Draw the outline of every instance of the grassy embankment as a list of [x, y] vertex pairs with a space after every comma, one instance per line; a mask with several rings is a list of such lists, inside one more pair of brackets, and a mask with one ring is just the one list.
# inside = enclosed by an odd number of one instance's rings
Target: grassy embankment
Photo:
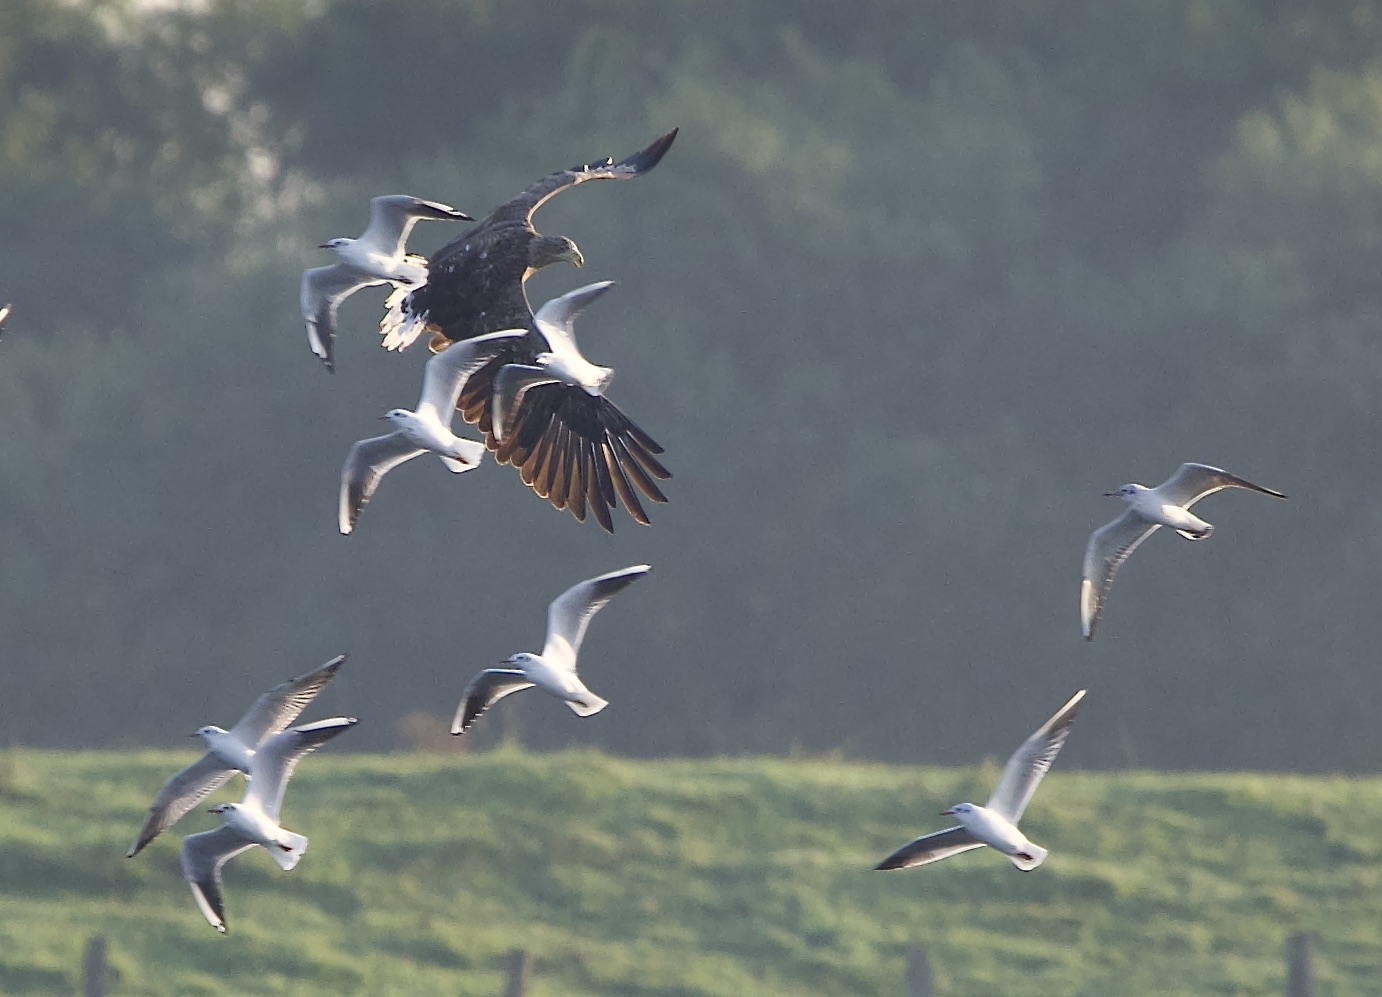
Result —
[[917, 942], [928, 946], [939, 997], [1194, 997], [1283, 993], [1283, 939], [1298, 929], [1314, 936], [1317, 997], [1376, 994], [1382, 972], [1382, 780], [1269, 776], [1053, 773], [1036, 798], [1023, 827], [1053, 853], [1043, 868], [1025, 875], [991, 852], [970, 853], [932, 868], [887, 874], [868, 871], [874, 862], [918, 831], [943, 826], [937, 810], [964, 799], [983, 801], [996, 773], [785, 759], [636, 762], [583, 753], [542, 756], [505, 751], [467, 757], [342, 755], [326, 751], [302, 766], [286, 800], [285, 825], [312, 837], [312, 847], [297, 871], [283, 875], [257, 850], [226, 867], [229, 936], [220, 937], [201, 919], [177, 869], [180, 835], [212, 827], [216, 819], [198, 811], [132, 861], [123, 858], [152, 793], [186, 756], [151, 752], [120, 755], [0, 753], [0, 994], [75, 994], [85, 938], [106, 936], [118, 995], [499, 995], [507, 950], [526, 946], [538, 960], [530, 997], [902, 995], [906, 951]]

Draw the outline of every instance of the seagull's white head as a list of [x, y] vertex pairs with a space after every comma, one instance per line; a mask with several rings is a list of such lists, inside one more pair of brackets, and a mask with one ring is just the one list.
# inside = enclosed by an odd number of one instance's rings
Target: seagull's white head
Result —
[[222, 803], [208, 810], [208, 813], [220, 815], [225, 815], [233, 812], [237, 809], [237, 805], [233, 803]]
[[536, 662], [537, 656], [528, 652], [519, 652], [504, 660], [502, 663], [509, 666], [524, 669]]
[[401, 429], [412, 425], [416, 423], [417, 417], [415, 413], [406, 409], [398, 408], [390, 410], [382, 415], [380, 419], [389, 421]]
[[941, 816], [953, 816], [961, 820], [962, 823], [974, 815], [976, 808], [972, 803], [965, 802], [953, 806], [941, 812]]
[[1103, 493], [1107, 497], [1118, 497], [1127, 501], [1139, 493], [1148, 490], [1145, 486], [1134, 483], [1123, 484], [1117, 491]]
[[331, 249], [339, 252], [346, 246], [354, 242], [355, 240], [343, 237], [340, 237], [331, 239], [324, 243], [320, 244], [319, 248]]
[[224, 729], [214, 725], [208, 725], [200, 728], [191, 735], [193, 737], [198, 737], [208, 744], [216, 737], [227, 733]]

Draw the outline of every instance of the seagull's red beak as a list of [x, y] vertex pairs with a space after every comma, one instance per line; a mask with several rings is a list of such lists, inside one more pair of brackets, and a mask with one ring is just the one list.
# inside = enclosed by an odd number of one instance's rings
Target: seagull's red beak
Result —
[[941, 816], [954, 816], [954, 809], [946, 809], [941, 812]]

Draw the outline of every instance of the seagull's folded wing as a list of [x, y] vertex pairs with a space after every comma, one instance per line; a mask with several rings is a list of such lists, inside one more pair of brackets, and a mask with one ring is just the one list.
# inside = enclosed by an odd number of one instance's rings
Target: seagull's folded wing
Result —
[[430, 357], [425, 365], [423, 387], [417, 408], [419, 416], [428, 410], [444, 425], [450, 425], [461, 392], [468, 379], [497, 356], [512, 349], [517, 342], [528, 335], [527, 329], [512, 329], [482, 335], [453, 343]]
[[552, 375], [546, 367], [522, 364], [505, 364], [494, 378], [494, 396], [490, 412], [492, 433], [501, 446], [511, 426], [515, 423], [526, 394], [531, 388], [541, 385], [559, 383], [560, 379]]
[[242, 718], [231, 728], [230, 733], [250, 749], [254, 749], [266, 738], [287, 728], [313, 700], [333, 677], [347, 656], [343, 654], [332, 659], [317, 669], [276, 686], [260, 696]]
[[417, 221], [422, 219], [474, 221], [469, 215], [447, 205], [407, 195], [382, 195], [372, 198], [369, 222], [359, 241], [367, 243], [377, 251], [389, 256], [402, 255], [407, 238]]
[[546, 302], [534, 315], [534, 325], [547, 341], [551, 352], [559, 354], [581, 356], [574, 334], [574, 321], [590, 303], [614, 286], [615, 281], [602, 281], [579, 288]]
[[1117, 571], [1139, 544], [1159, 528], [1159, 524], [1148, 521], [1129, 508], [1122, 516], [1091, 534], [1087, 547], [1083, 566], [1080, 597], [1080, 608], [1082, 632], [1086, 640], [1092, 640], [1100, 614]]
[[303, 273], [300, 286], [300, 306], [312, 352], [321, 359], [329, 369], [334, 370], [334, 344], [337, 310], [340, 302], [358, 289], [385, 281], [364, 279], [341, 263], [309, 269]]
[[151, 805], [136, 842], [127, 853], [127, 857], [133, 857], [162, 832], [172, 826], [201, 801], [228, 781], [235, 772], [208, 753], [189, 766], [174, 774], [159, 792]]
[[368, 503], [383, 477], [392, 468], [425, 452], [423, 448], [416, 447], [400, 431], [383, 436], [357, 441], [352, 447], [343, 466], [338, 512], [338, 524], [340, 532], [348, 535], [353, 529], [361, 511]]
[[214, 830], [188, 836], [184, 840], [181, 853], [181, 866], [185, 878], [201, 911], [209, 923], [221, 933], [226, 932], [221, 886], [221, 867], [233, 857], [255, 846], [230, 828], [223, 826]]
[[898, 849], [875, 866], [875, 870], [893, 870], [926, 865], [972, 849], [983, 847], [983, 843], [978, 841], [963, 827], [958, 826], [917, 838]]
[[1224, 470], [1203, 464], [1184, 463], [1173, 476], [1155, 490], [1167, 502], [1187, 508], [1204, 497], [1226, 488], [1235, 487], [1258, 492], [1280, 498], [1287, 498], [1283, 493], [1258, 485]]
[[608, 603], [613, 596], [650, 571], [651, 565], [640, 564], [604, 574], [581, 582], [567, 590], [549, 605], [547, 634], [542, 656], [552, 664], [565, 663], [574, 670], [576, 657], [591, 617]]
[[467, 730], [479, 716], [504, 697], [535, 685], [520, 670], [495, 668], [481, 671], [468, 684], [463, 693], [451, 726], [451, 734], [460, 734]]
[[256, 752], [252, 761], [250, 787], [246, 797], [247, 802], [255, 801], [272, 820], [278, 820], [287, 783], [299, 761], [324, 743], [354, 726], [358, 721], [352, 717], [335, 717], [289, 729], [273, 736]]
[[1078, 690], [1051, 718], [1029, 737], [1009, 759], [998, 784], [986, 804], [986, 808], [994, 810], [1015, 825], [1019, 820], [1039, 783], [1054, 761], [1068, 735], [1086, 690]]

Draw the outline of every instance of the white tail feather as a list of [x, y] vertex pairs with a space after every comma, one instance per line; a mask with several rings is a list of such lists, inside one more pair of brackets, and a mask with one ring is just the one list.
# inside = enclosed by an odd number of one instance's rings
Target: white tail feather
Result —
[[599, 712], [607, 706], [608, 702], [592, 693], [586, 691], [579, 700], [565, 700], [567, 704], [578, 716], [585, 717]]
[[1009, 855], [1010, 860], [1017, 868], [1023, 871], [1030, 871], [1041, 865], [1049, 853], [1047, 849], [1029, 842], [1020, 854]]
[[283, 830], [284, 837], [279, 843], [269, 846], [268, 850], [282, 870], [289, 871], [295, 868], [308, 846], [308, 838], [290, 831]]
[[473, 440], [462, 438], [455, 438], [450, 454], [437, 454], [449, 470], [455, 473], [460, 473], [477, 467], [482, 461], [486, 452], [484, 444]]

